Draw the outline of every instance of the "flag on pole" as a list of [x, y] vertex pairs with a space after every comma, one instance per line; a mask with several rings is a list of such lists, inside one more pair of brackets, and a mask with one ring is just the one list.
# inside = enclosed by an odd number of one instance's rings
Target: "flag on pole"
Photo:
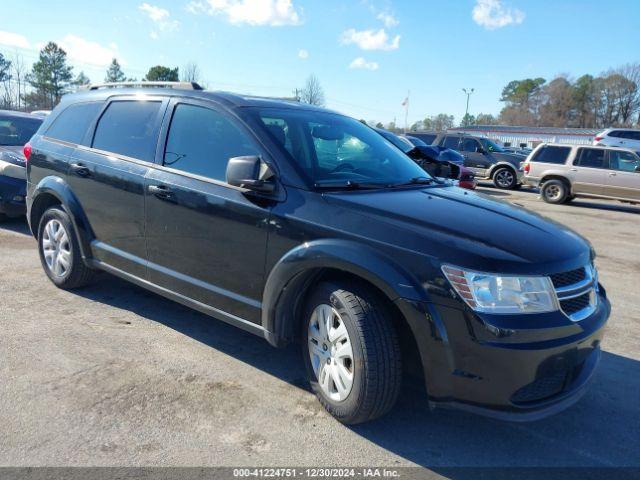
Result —
[[402, 103], [402, 106], [406, 107], [407, 105], [408, 107], [409, 101], [409, 97], [406, 97]]

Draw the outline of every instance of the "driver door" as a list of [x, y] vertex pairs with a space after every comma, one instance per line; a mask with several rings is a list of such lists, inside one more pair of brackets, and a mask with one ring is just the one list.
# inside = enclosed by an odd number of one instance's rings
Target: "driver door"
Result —
[[481, 177], [486, 177], [492, 163], [485, 153], [479, 141], [474, 138], [467, 137], [462, 139], [460, 149], [465, 159], [464, 165], [472, 170], [477, 175]]

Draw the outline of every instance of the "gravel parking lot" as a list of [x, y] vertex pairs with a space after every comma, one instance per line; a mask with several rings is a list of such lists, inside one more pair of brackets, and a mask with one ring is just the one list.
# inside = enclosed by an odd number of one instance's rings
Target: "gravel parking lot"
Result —
[[347, 428], [329, 417], [305, 387], [297, 349], [274, 350], [263, 340], [105, 274], [95, 285], [72, 293], [56, 289], [42, 273], [34, 240], [21, 220], [0, 224], [0, 466], [57, 465], [89, 466], [93, 465], [340, 466], [427, 466], [437, 473], [450, 466], [640, 466], [640, 333], [640, 308], [636, 289], [640, 281], [640, 207], [605, 201], [577, 200], [572, 205], [548, 206], [533, 191], [506, 192], [481, 187], [481, 191], [529, 208], [571, 227], [588, 238], [597, 249], [599, 273], [613, 304], [601, 365], [591, 389], [577, 405], [558, 415], [538, 422], [523, 424], [505, 423], [460, 412], [440, 410], [431, 413], [419, 391], [405, 389], [396, 408], [385, 418], [365, 425]]

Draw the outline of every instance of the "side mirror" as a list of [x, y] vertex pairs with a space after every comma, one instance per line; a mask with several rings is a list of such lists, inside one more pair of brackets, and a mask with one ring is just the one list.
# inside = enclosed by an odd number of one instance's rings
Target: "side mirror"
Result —
[[273, 181], [274, 173], [268, 165], [258, 156], [242, 156], [230, 158], [226, 170], [226, 179], [228, 184], [238, 187], [262, 193], [272, 193], [275, 189], [275, 182]]
[[635, 167], [634, 171], [640, 173], [640, 165], [639, 165]]

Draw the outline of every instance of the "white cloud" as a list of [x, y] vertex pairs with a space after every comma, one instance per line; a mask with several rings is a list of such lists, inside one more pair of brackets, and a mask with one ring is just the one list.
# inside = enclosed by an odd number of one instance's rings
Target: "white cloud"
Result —
[[145, 2], [141, 4], [138, 8], [154, 22], [161, 31], [168, 31], [175, 30], [179, 26], [179, 22], [175, 20], [172, 20], [169, 11], [163, 8], [155, 6]]
[[399, 22], [393, 15], [389, 13], [381, 12], [375, 17], [379, 20], [382, 21], [387, 28], [392, 28], [398, 25], [400, 23]]
[[300, 25], [302, 21], [302, 8], [293, 6], [292, 0], [197, 0], [190, 2], [187, 6], [187, 10], [192, 13], [205, 13], [209, 15], [223, 15], [232, 24], [238, 25], [245, 24], [256, 26], [273, 26]]
[[307, 50], [303, 49], [300, 49], [298, 52], [298, 57], [301, 59], [305, 60], [309, 58], [309, 54]]
[[489, 30], [501, 28], [511, 24], [520, 24], [524, 21], [525, 15], [521, 10], [505, 6], [501, 0], [476, 0], [476, 4], [473, 9], [472, 14], [473, 20], [479, 25]]
[[[109, 65], [113, 58], [119, 57], [116, 45], [112, 43], [107, 47], [103, 46], [99, 44], [71, 34], [69, 34], [57, 43], [67, 52], [69, 58], [80, 63], [98, 66], [104, 66]], [[120, 63], [125, 64], [122, 60]]]
[[151, 31], [149, 35], [152, 40], [158, 40], [159, 36], [157, 32], [153, 31]]
[[9, 32], [4, 31], [0, 31], [0, 45], [27, 49], [31, 47], [30, 43], [26, 37], [20, 34]]
[[379, 66], [377, 62], [370, 61], [366, 61], [363, 57], [359, 57], [354, 59], [349, 66], [350, 69], [365, 69], [373, 71], [378, 70]]
[[355, 44], [363, 50], [382, 50], [386, 51], [399, 49], [400, 35], [396, 35], [392, 40], [383, 28], [377, 31], [371, 30], [356, 31], [354, 28], [346, 30], [342, 35], [341, 40], [342, 44]]

